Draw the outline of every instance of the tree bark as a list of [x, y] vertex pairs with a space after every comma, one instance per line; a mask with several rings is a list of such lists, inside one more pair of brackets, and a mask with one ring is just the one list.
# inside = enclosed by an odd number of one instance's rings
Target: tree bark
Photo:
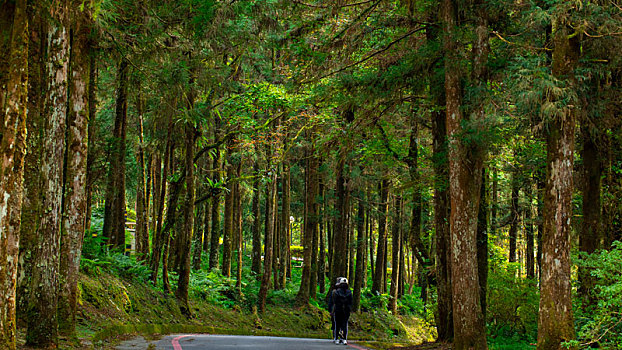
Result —
[[[16, 348], [16, 293], [21, 217], [24, 189], [23, 183], [24, 175], [24, 163], [26, 152], [26, 121], [28, 108], [29, 42], [27, 4], [25, 0], [17, 0], [12, 12], [7, 8], [8, 4], [3, 3], [0, 8], [3, 12], [2, 19], [8, 21], [11, 32], [8, 44], [8, 60], [6, 67], [1, 67], [0, 74], [7, 77], [1, 84], [7, 89], [1, 93], [2, 118], [0, 148], [0, 156], [2, 161], [0, 165], [0, 235], [0, 291], [0, 347], [12, 350]], [[2, 27], [2, 38], [7, 34]]]
[[[570, 237], [571, 228], [573, 179], [575, 111], [569, 109], [562, 112], [564, 116], [550, 121], [546, 133], [547, 157], [546, 185], [544, 193], [544, 200], [542, 248], [540, 303], [538, 322], [538, 350], [555, 350], [563, 348], [560, 343], [575, 339], [575, 334], [572, 307], [571, 286]], [[567, 17], [559, 15], [553, 19], [553, 43], [552, 74], [559, 79], [564, 79], [568, 82], [572, 81], [571, 73], [578, 59], [579, 45], [578, 38], [569, 39], [570, 29], [565, 22]]]
[[125, 247], [125, 162], [127, 111], [127, 96], [128, 84], [129, 64], [126, 58], [122, 58], [119, 65], [118, 76], [118, 85], [116, 101], [115, 120], [115, 124], [110, 154], [110, 169], [108, 175], [108, 182], [106, 196], [105, 211], [103, 229], [103, 234], [111, 248], [123, 251]]
[[514, 163], [514, 168], [512, 173], [511, 186], [511, 199], [510, 197], [511, 206], [510, 213], [511, 217], [510, 221], [509, 238], [509, 257], [508, 261], [511, 263], [517, 261], [517, 238], [519, 215], [518, 201], [519, 197], [519, 190], [518, 165]]
[[[186, 189], [183, 207], [184, 222], [183, 223], [183, 230], [179, 233], [181, 260], [178, 284], [176, 292], [176, 296], [179, 302], [181, 313], [187, 317], [191, 317], [191, 311], [188, 302], [188, 297], [191, 263], [191, 251], [194, 223], [195, 192], [194, 167], [194, 146], [196, 134], [196, 128], [188, 123], [185, 127], [185, 181]], [[190, 104], [189, 109], [192, 109], [194, 104], [192, 91], [190, 94]]]
[[70, 59], [69, 100], [67, 111], [67, 145], [65, 163], [65, 176], [61, 238], [60, 265], [60, 282], [58, 306], [59, 329], [62, 334], [75, 334], [76, 321], [79, 269], [86, 218], [86, 165], [88, 150], [88, 103], [89, 81], [89, 53], [90, 13], [77, 10], [79, 5], [74, 4], [71, 34], [72, 32]]
[[282, 250], [281, 254], [282, 260], [281, 265], [282, 267], [280, 277], [282, 286], [286, 285], [288, 275], [291, 275], [291, 257], [290, 246], [291, 234], [290, 211], [291, 198], [290, 189], [290, 167], [287, 162], [283, 164], [282, 183], [282, 202], [281, 221], [282, 233], [280, 236], [281, 240], [279, 244], [281, 250]]
[[[219, 250], [221, 233], [220, 226], [220, 196], [214, 196], [212, 199], [212, 232], [210, 245], [209, 264], [209, 270], [217, 269], [219, 265]], [[217, 149], [213, 162], [214, 176], [212, 180], [214, 184], [220, 181], [221, 176], [220, 151]]]
[[[228, 191], [225, 195], [224, 222], [223, 241], [222, 275], [226, 277], [231, 277], [232, 245], [233, 227], [234, 185], [234, 164], [229, 164], [226, 166], [227, 170], [227, 185]], [[229, 156], [229, 160], [231, 161], [231, 156]]]
[[[462, 75], [458, 50], [456, 4], [453, 0], [443, 0], [442, 9], [445, 31], [445, 85], [447, 132], [449, 143], [449, 180], [451, 204], [450, 224], [451, 244], [454, 341], [454, 349], [487, 349], [485, 325], [480, 302], [480, 290], [477, 261], [477, 217], [480, 200], [481, 172], [483, 165], [484, 152], [479, 145], [468, 145], [463, 141], [464, 123], [470, 120], [463, 115], [461, 80]], [[485, 23], [479, 22], [476, 30], [477, 39], [473, 46], [474, 59], [473, 68], [474, 72], [480, 69], [486, 64], [488, 32]], [[473, 73], [478, 84], [482, 84], [481, 74]], [[479, 110], [473, 114], [472, 118], [482, 118]]]
[[390, 184], [389, 180], [385, 178], [382, 181], [379, 187], [380, 195], [378, 232], [377, 253], [375, 264], [375, 269], [372, 284], [372, 292], [382, 294], [386, 292], [383, 274], [385, 274], [385, 267], [387, 263], [385, 259], [386, 255], [387, 227], [388, 201], [389, 188]]
[[359, 193], [361, 197], [358, 204], [357, 218], [356, 224], [358, 236], [357, 238], [356, 255], [356, 274], [354, 282], [353, 295], [353, 303], [352, 310], [357, 313], [360, 309], [361, 290], [364, 288], [364, 276], [367, 272], [366, 260], [365, 258], [367, 250], [367, 241], [365, 225], [365, 211], [364, 192], [360, 191]]
[[317, 234], [318, 222], [318, 213], [316, 199], [319, 193], [318, 171], [319, 165], [319, 160], [312, 149], [308, 159], [307, 172], [306, 209], [307, 214], [303, 239], [304, 257], [303, 268], [300, 288], [297, 297], [297, 302], [300, 306], [308, 304], [312, 289], [316, 290], [317, 286], [312, 283], [312, 276], [313, 272], [312, 265], [316, 263], [312, 261], [314, 248], [313, 241]]
[[397, 315], [397, 303], [399, 287], [400, 269], [400, 255], [402, 238], [400, 234], [401, 230], [400, 228], [401, 222], [401, 203], [402, 199], [401, 196], [396, 196], [395, 201], [395, 211], [394, 221], [392, 229], [392, 260], [391, 265], [392, 267], [390, 293], [390, 301], [389, 310], [395, 315]]
[[532, 183], [527, 183], [525, 187], [525, 195], [528, 204], [525, 210], [526, 238], [526, 258], [525, 262], [526, 272], [526, 276], [531, 279], [535, 278], [535, 265], [534, 252], [535, 250], [534, 231], [532, 215], [532, 204], [533, 198], [532, 187]]
[[37, 347], [56, 347], [58, 343], [58, 323], [57, 310], [59, 291], [59, 270], [60, 234], [63, 173], [67, 103], [67, 92], [69, 49], [69, 33], [67, 29], [68, 5], [66, 1], [52, 3], [50, 10], [51, 19], [47, 24], [47, 57], [45, 73], [47, 77], [46, 91], [47, 95], [43, 108], [44, 123], [43, 128], [43, 157], [40, 161], [40, 168], [43, 187], [41, 201], [44, 211], [40, 219], [37, 245], [34, 250], [32, 262], [31, 291], [26, 317], [27, 328], [26, 345]]
[[337, 198], [336, 205], [336, 215], [333, 227], [333, 258], [329, 294], [332, 290], [335, 282], [338, 277], [345, 277], [347, 273], [347, 233], [347, 211], [349, 207], [347, 194], [348, 188], [347, 179], [344, 173], [345, 161], [345, 151], [341, 150], [337, 160], [336, 179], [336, 194]]
[[266, 303], [268, 290], [270, 286], [270, 281], [272, 270], [273, 249], [274, 227], [274, 217], [277, 205], [277, 178], [276, 169], [271, 169], [272, 173], [266, 193], [266, 207], [264, 243], [265, 250], [264, 255], [264, 266], [258, 298], [258, 310], [260, 313], [264, 313], [266, 309]]
[[[601, 222], [601, 200], [600, 196], [601, 188], [601, 177], [602, 171], [600, 158], [595, 139], [586, 125], [581, 128], [583, 136], [583, 148], [582, 152], [584, 185], [583, 189], [583, 222], [582, 231], [579, 239], [580, 251], [588, 254], [592, 254], [599, 248], [601, 236], [600, 230]], [[595, 306], [597, 301], [594, 294], [596, 281], [591, 274], [592, 270], [588, 268], [579, 266], [579, 285], [578, 294], [583, 300], [586, 306]]]
[[261, 214], [260, 209], [260, 178], [258, 161], [255, 159], [254, 166], [254, 173], [255, 177], [253, 181], [253, 191], [252, 210], [253, 214], [252, 243], [252, 261], [251, 270], [256, 276], [260, 276], [261, 264], [261, 225], [260, 218]]
[[486, 169], [482, 167], [482, 182], [480, 188], [480, 203], [478, 211], [477, 238], [477, 250], [478, 272], [480, 292], [480, 303], [484, 320], [486, 320], [487, 308], [487, 291], [488, 269], [488, 224], [487, 220], [488, 216], [487, 173]]

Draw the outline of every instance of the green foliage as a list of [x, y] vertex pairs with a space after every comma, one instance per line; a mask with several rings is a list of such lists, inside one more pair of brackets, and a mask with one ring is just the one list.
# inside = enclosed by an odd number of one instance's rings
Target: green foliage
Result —
[[400, 314], [416, 316], [425, 316], [426, 311], [426, 307], [423, 302], [423, 300], [419, 297], [420, 293], [420, 287], [415, 287], [412, 294], [406, 294], [398, 299], [398, 311]]
[[490, 272], [488, 282], [487, 323], [490, 334], [494, 337], [516, 338], [521, 339], [535, 340], [537, 333], [537, 323], [539, 296], [536, 281], [518, 277], [519, 264], [509, 262], [506, 266], [497, 268]]
[[360, 303], [361, 311], [366, 312], [375, 311], [373, 310], [381, 309], [386, 310], [388, 305], [389, 299], [389, 294], [377, 294], [372, 292], [370, 288], [366, 288], [361, 291], [361, 301]]
[[596, 279], [596, 286], [594, 292], [597, 304], [592, 306], [586, 305], [578, 309], [576, 315], [578, 330], [577, 335], [581, 346], [588, 346], [597, 345], [602, 348], [622, 348], [622, 274], [622, 241], [613, 243], [613, 249], [609, 251], [604, 250], [588, 256], [582, 255], [578, 262], [581, 267], [592, 269], [592, 274]]
[[189, 287], [192, 294], [212, 304], [221, 306], [227, 308], [232, 308], [236, 301], [235, 288], [235, 280], [233, 279], [224, 277], [219, 270], [207, 271], [201, 270], [192, 274]]

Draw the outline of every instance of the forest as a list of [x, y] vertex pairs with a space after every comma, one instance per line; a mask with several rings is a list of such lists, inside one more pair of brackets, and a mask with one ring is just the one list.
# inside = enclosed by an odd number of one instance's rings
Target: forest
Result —
[[219, 307], [250, 310], [261, 317], [278, 292], [293, 307], [323, 308], [337, 277], [347, 277], [353, 292], [355, 313], [402, 315], [424, 319], [434, 327], [436, 341], [458, 350], [495, 348], [494, 339], [509, 338], [516, 344], [507, 349], [619, 349], [622, 345], [622, 0], [158, 0], [0, 0], [0, 158], [0, 348], [58, 348], [60, 340], [76, 335], [88, 271], [119, 271], [119, 260], [128, 263], [127, 275], [174, 299], [181, 318], [194, 318], [194, 299], [208, 300]]

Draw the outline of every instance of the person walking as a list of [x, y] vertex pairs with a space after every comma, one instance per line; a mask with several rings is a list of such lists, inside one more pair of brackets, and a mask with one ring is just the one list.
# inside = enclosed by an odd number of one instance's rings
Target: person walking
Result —
[[348, 321], [350, 316], [352, 305], [352, 293], [349, 287], [347, 278], [343, 277], [339, 277], [336, 282], [335, 287], [330, 296], [328, 304], [328, 308], [333, 322], [333, 341], [337, 344], [342, 344], [347, 345], [348, 325]]

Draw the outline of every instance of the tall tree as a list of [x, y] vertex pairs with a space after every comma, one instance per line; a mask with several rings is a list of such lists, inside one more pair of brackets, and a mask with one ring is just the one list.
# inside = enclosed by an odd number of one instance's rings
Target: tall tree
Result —
[[399, 288], [399, 279], [402, 272], [400, 269], [400, 253], [402, 249], [401, 242], [402, 244], [401, 229], [401, 204], [402, 200], [401, 196], [396, 196], [395, 201], [394, 220], [392, 230], [392, 259], [391, 264], [392, 268], [390, 294], [390, 303], [389, 308], [395, 316], [397, 313], [397, 303]]
[[[546, 129], [547, 164], [543, 219], [541, 281], [540, 305], [538, 321], [538, 350], [561, 349], [561, 343], [575, 338], [571, 289], [570, 236], [571, 228], [573, 181], [575, 115], [576, 111], [569, 107], [560, 107], [559, 115], [551, 118]], [[552, 19], [552, 36], [553, 42], [552, 73], [560, 84], [567, 84], [572, 90], [574, 78], [573, 73], [580, 51], [578, 38], [572, 34], [572, 25], [564, 12], [560, 10]], [[554, 95], [551, 102], [559, 102]]]
[[306, 208], [306, 215], [307, 221], [304, 226], [305, 227], [303, 239], [304, 255], [303, 268], [301, 280], [301, 285], [297, 296], [297, 300], [300, 305], [308, 304], [311, 293], [311, 289], [317, 289], [316, 285], [312, 283], [312, 265], [317, 264], [312, 260], [313, 254], [312, 250], [315, 249], [313, 243], [314, 239], [317, 235], [318, 223], [318, 206], [316, 200], [319, 193], [319, 181], [318, 172], [319, 164], [318, 157], [314, 154], [314, 150], [312, 149], [308, 158], [307, 173]]
[[[482, 120], [483, 112], [478, 108], [470, 115], [465, 115], [463, 109], [463, 95], [461, 79], [464, 75], [460, 65], [460, 55], [458, 41], [457, 3], [453, 0], [443, 0], [442, 5], [442, 14], [445, 32], [444, 48], [446, 53], [445, 62], [445, 84], [447, 131], [449, 143], [449, 180], [451, 203], [450, 226], [452, 261], [452, 278], [454, 341], [454, 348], [458, 350], [467, 349], [487, 349], [485, 326], [480, 300], [480, 290], [477, 263], [477, 217], [480, 199], [481, 174], [485, 152], [480, 145], [467, 144], [463, 136], [465, 124], [474, 120]], [[484, 74], [488, 51], [488, 32], [486, 20], [480, 15], [475, 29], [476, 39], [473, 45], [473, 75], [475, 86], [485, 86]]]
[[60, 282], [58, 306], [59, 328], [62, 333], [71, 334], [75, 333], [77, 308], [79, 268], [86, 218], [86, 165], [88, 150], [88, 106], [90, 50], [89, 35], [91, 30], [90, 25], [90, 13], [79, 10], [79, 4], [74, 4], [71, 14], [71, 46], [69, 62], [70, 67], [69, 92], [69, 101], [67, 111], [67, 132], [65, 162], [65, 175], [60, 254]]
[[50, 18], [45, 28], [47, 43], [47, 59], [45, 63], [46, 85], [47, 96], [43, 105], [43, 155], [40, 168], [43, 188], [40, 200], [45, 211], [40, 218], [37, 242], [33, 252], [29, 299], [26, 314], [27, 331], [26, 340], [27, 345], [39, 347], [55, 347], [58, 342], [58, 321], [57, 314], [59, 283], [59, 264], [62, 191], [67, 103], [67, 91], [69, 54], [68, 5], [66, 0], [51, 3], [49, 10]]
[[[16, 297], [17, 271], [19, 255], [18, 251], [20, 236], [21, 212], [23, 197], [23, 176], [26, 147], [26, 124], [29, 68], [28, 64], [29, 44], [27, 5], [25, 0], [15, 1], [13, 10], [8, 3], [1, 3], [0, 9], [3, 13], [0, 18], [1, 47], [8, 57], [0, 59], [0, 83], [7, 88], [0, 93], [0, 102], [2, 118], [0, 144], [0, 230], [2, 234], [0, 242], [0, 347], [11, 350], [16, 348]], [[4, 38], [10, 38], [7, 44]]]
[[386, 289], [383, 281], [384, 279], [383, 274], [385, 274], [385, 268], [387, 261], [385, 260], [386, 256], [387, 226], [388, 204], [390, 181], [385, 177], [381, 182], [379, 187], [380, 197], [379, 210], [378, 239], [376, 252], [377, 254], [375, 264], [375, 269], [372, 282], [372, 292], [385, 293]]
[[123, 57], [120, 61], [118, 71], [118, 84], [116, 100], [115, 123], [111, 148], [110, 153], [110, 163], [106, 193], [104, 220], [102, 232], [107, 239], [107, 244], [116, 249], [125, 249], [125, 169], [126, 137], [129, 63], [127, 58]]

